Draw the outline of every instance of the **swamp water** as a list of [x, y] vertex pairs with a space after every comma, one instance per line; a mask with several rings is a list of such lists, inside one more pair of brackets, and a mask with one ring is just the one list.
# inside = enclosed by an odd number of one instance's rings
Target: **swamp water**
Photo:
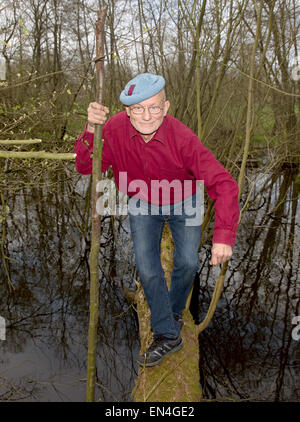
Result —
[[[87, 358], [87, 342], [89, 315], [89, 277], [88, 258], [90, 250], [88, 220], [88, 213], [84, 205], [90, 179], [70, 172], [48, 182], [41, 188], [9, 190], [4, 193], [8, 214], [2, 221], [2, 243], [0, 273], [0, 315], [5, 321], [5, 339], [0, 339], [0, 401], [65, 402], [85, 401], [85, 385]], [[291, 169], [277, 174], [264, 175], [253, 185], [249, 185], [250, 201], [240, 224], [233, 258], [230, 262], [222, 296], [212, 322], [199, 337], [200, 357], [200, 378], [203, 391], [203, 400], [300, 401], [300, 331], [293, 323], [293, 318], [300, 316], [299, 259], [299, 210], [297, 195], [296, 173]], [[136, 359], [139, 351], [138, 327], [135, 312], [123, 295], [122, 287], [135, 288], [136, 272], [127, 216], [113, 219], [103, 218], [100, 265], [100, 311], [98, 345], [96, 398], [102, 401], [130, 401], [137, 373]], [[210, 245], [206, 243], [200, 251], [200, 272], [191, 303], [196, 322], [203, 319], [220, 269], [208, 266]], [[14, 289], [9, 292], [8, 274]]]

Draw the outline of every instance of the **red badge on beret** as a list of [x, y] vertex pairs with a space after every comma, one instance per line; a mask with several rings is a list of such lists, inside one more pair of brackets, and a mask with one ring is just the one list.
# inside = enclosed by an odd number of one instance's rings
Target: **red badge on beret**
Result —
[[128, 96], [131, 96], [136, 85], [135, 84], [131, 84], [133, 85], [130, 85], [128, 92]]

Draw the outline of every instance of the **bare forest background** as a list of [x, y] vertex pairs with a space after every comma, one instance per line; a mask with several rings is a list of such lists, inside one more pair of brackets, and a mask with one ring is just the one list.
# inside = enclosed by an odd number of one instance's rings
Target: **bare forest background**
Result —
[[[258, 395], [257, 389], [251, 390], [253, 375], [253, 352], [247, 341], [259, 351], [257, 371], [266, 374], [266, 397], [276, 387], [275, 397], [298, 397], [296, 345], [292, 343], [286, 328], [294, 316], [299, 314], [299, 295], [296, 291], [298, 262], [296, 215], [300, 186], [299, 160], [300, 148], [300, 2], [294, 0], [105, 0], [0, 0], [0, 269], [12, 295], [3, 295], [9, 307], [0, 313], [9, 319], [23, 321], [23, 303], [29, 309], [24, 313], [39, 316], [29, 331], [44, 339], [52, 325], [40, 325], [39, 315], [53, 315], [62, 309], [62, 333], [74, 323], [74, 328], [66, 330], [72, 341], [78, 335], [80, 345], [86, 328], [87, 302], [87, 269], [84, 264], [90, 250], [91, 178], [76, 174], [74, 163], [74, 143], [86, 123], [88, 104], [96, 98], [96, 53], [95, 28], [98, 10], [107, 5], [104, 66], [104, 104], [109, 107], [111, 115], [124, 109], [118, 98], [125, 84], [138, 73], [149, 72], [163, 75], [166, 80], [166, 94], [171, 103], [169, 112], [191, 128], [238, 182], [240, 188], [241, 230], [233, 268], [224, 289], [231, 307], [228, 312], [240, 312], [242, 328], [237, 325], [235, 317], [216, 331], [214, 348], [223, 356], [231, 347], [230, 362], [239, 362], [239, 354], [250, 362], [250, 394]], [[112, 348], [120, 350], [119, 338], [127, 331], [111, 326], [118, 320], [110, 317], [119, 313], [114, 286], [136, 280], [136, 271], [130, 253], [130, 243], [122, 232], [123, 220], [111, 217], [103, 223], [101, 272], [107, 283], [102, 282], [101, 344], [111, 344], [111, 333], [116, 340]], [[109, 351], [99, 378], [113, 389], [112, 373], [116, 372], [117, 386], [123, 396], [128, 389], [128, 377], [135, 376], [131, 362], [133, 336], [128, 335], [128, 357], [118, 366]], [[210, 241], [213, 208], [207, 197], [208, 205], [203, 224], [201, 246]], [[278, 378], [273, 382], [265, 357], [270, 351], [272, 374], [275, 362], [279, 362]], [[200, 293], [209, 287], [211, 272], [208, 265], [207, 273], [203, 270]], [[64, 311], [66, 292], [74, 294], [74, 300], [66, 300], [67, 306], [74, 306], [76, 318]], [[24, 347], [22, 338], [11, 330], [12, 348]], [[232, 341], [219, 348], [225, 327]], [[47, 349], [57, 341], [56, 321], [51, 341], [44, 341]], [[212, 370], [213, 376], [223, 376], [217, 359], [216, 370]], [[249, 337], [244, 332], [245, 318], [250, 321]], [[200, 357], [204, 368], [206, 346], [202, 346]], [[53, 287], [53, 300], [49, 305], [48, 293]], [[203, 247], [202, 253], [208, 261], [208, 250]], [[65, 353], [65, 336], [62, 334], [62, 349]], [[281, 393], [283, 383], [287, 383], [287, 392]], [[87, 352], [83, 347], [79, 365]], [[62, 159], [55, 153], [69, 153]], [[242, 343], [247, 353], [239, 353]], [[210, 368], [213, 356], [208, 350]], [[45, 287], [39, 300], [40, 286]], [[265, 330], [270, 327], [270, 341]], [[293, 381], [293, 393], [288, 391]], [[106, 356], [105, 346], [101, 351]]]
[[[300, 55], [299, 48], [300, 30], [299, 1], [292, 0], [109, 0], [107, 4], [105, 59], [105, 102], [112, 114], [123, 109], [118, 96], [128, 80], [139, 72], [151, 72], [161, 74], [166, 78], [167, 96], [171, 103], [170, 113], [192, 128], [230, 172], [239, 172], [239, 164], [246, 150], [247, 159], [259, 156], [272, 167], [286, 162], [293, 163], [299, 161], [300, 103]], [[2, 80], [0, 84], [0, 120], [1, 140], [42, 138], [42, 145], [21, 147], [16, 149], [72, 152], [75, 139], [82, 129], [86, 120], [88, 103], [95, 99], [95, 26], [98, 8], [103, 6], [103, 2], [94, 0], [3, 0], [0, 6], [0, 55]], [[21, 175], [27, 174], [31, 167], [35, 167], [30, 183], [36, 183], [43, 167], [67, 165], [60, 163], [34, 163], [30, 161], [5, 160], [0, 158], [2, 186], [14, 182], [14, 176], [6, 177], [3, 168], [18, 169], [18, 185]], [[6, 146], [2, 148], [11, 151], [17, 147]]]

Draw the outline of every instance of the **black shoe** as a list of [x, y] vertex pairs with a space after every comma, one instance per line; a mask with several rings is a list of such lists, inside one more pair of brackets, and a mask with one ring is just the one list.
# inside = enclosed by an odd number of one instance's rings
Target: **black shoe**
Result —
[[174, 318], [177, 323], [178, 323], [179, 327], [180, 331], [182, 327], [184, 323], [183, 324], [183, 320], [182, 317], [180, 315], [176, 314], [175, 316], [174, 314]]
[[139, 365], [144, 366], [154, 366], [161, 362], [164, 357], [169, 354], [177, 351], [181, 349], [183, 345], [183, 342], [180, 336], [175, 339], [172, 339], [161, 336], [158, 336], [143, 355], [140, 355], [137, 360]]

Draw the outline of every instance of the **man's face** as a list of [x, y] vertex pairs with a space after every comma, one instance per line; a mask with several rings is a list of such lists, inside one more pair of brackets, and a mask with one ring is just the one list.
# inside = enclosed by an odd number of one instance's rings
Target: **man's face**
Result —
[[[165, 116], [166, 115], [170, 105], [169, 101], [165, 101], [165, 95], [163, 91], [162, 91], [152, 97], [132, 106], [126, 107], [127, 115], [129, 116], [131, 123], [137, 131], [141, 133], [145, 137], [151, 137], [158, 129], [162, 123]], [[159, 113], [151, 113], [151, 111], [156, 110], [156, 106], [160, 108]], [[143, 112], [140, 114], [138, 114], [134, 111], [138, 110]]]

